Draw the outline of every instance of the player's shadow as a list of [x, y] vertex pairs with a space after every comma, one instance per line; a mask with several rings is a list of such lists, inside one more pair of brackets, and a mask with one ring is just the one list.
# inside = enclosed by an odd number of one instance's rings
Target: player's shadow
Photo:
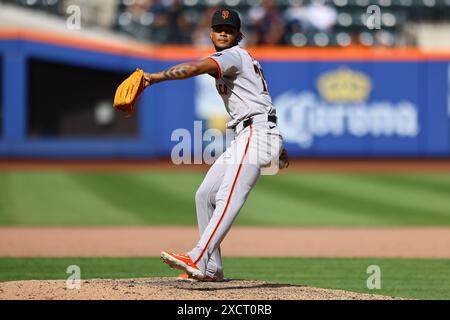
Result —
[[184, 285], [179, 284], [176, 286], [178, 289], [182, 289], [198, 291], [215, 291], [234, 290], [239, 289], [237, 290], [245, 289], [249, 290], [256, 289], [276, 289], [292, 287], [300, 288], [302, 287], [306, 287], [306, 285], [297, 285], [277, 283], [270, 283], [244, 284], [233, 284], [233, 282], [240, 281], [245, 281], [247, 280], [235, 279], [227, 279], [220, 282], [205, 282], [187, 283]]

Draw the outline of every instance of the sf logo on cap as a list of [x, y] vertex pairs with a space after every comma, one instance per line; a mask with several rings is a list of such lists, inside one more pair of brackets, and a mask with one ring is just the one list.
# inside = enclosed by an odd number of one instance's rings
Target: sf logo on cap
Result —
[[223, 9], [222, 14], [223, 19], [228, 19], [229, 17], [230, 12], [228, 10], [224, 10]]

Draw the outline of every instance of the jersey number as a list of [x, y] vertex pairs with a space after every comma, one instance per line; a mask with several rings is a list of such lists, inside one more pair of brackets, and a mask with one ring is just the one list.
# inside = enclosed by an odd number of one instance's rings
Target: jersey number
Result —
[[267, 94], [268, 94], [267, 83], [265, 79], [264, 74], [262, 69], [257, 66], [259, 65], [254, 64], [254, 68], [255, 72], [260, 78], [262, 82], [263, 88], [263, 92]]
[[216, 85], [216, 87], [220, 95], [227, 95], [228, 93], [228, 87], [225, 85], [220, 84]]

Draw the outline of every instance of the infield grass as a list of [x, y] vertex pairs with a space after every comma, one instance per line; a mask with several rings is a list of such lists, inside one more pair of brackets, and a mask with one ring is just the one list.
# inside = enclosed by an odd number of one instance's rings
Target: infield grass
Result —
[[[324, 174], [295, 172], [273, 176], [262, 176], [235, 222], [241, 225], [269, 226], [450, 226], [450, 174]], [[205, 173], [181, 172], [95, 173], [39, 172], [13, 172], [0, 172], [0, 225], [19, 226], [78, 226], [101, 225], [196, 225], [196, 218], [194, 200], [195, 193], [203, 178]]]
[[[361, 259], [329, 258], [224, 258], [224, 265], [227, 278], [261, 280], [280, 283], [285, 283], [335, 289], [340, 289], [358, 292], [419, 299], [450, 299], [450, 260], [414, 259], [393, 259], [367, 258]], [[66, 269], [70, 265], [78, 265], [81, 269], [81, 279], [102, 278], [111, 278], [115, 279], [149, 277], [177, 276], [179, 272], [170, 269], [157, 258], [0, 258], [0, 281], [19, 280], [67, 279]], [[371, 265], [378, 265], [381, 270], [381, 289], [369, 290], [366, 285], [368, 276], [367, 267]]]

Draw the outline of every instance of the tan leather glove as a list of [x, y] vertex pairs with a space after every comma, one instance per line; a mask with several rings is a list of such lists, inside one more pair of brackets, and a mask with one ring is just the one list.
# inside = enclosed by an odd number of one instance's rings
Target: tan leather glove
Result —
[[138, 69], [120, 84], [116, 91], [114, 99], [114, 108], [127, 113], [130, 117], [134, 112], [136, 103], [144, 88], [144, 73], [142, 69]]

